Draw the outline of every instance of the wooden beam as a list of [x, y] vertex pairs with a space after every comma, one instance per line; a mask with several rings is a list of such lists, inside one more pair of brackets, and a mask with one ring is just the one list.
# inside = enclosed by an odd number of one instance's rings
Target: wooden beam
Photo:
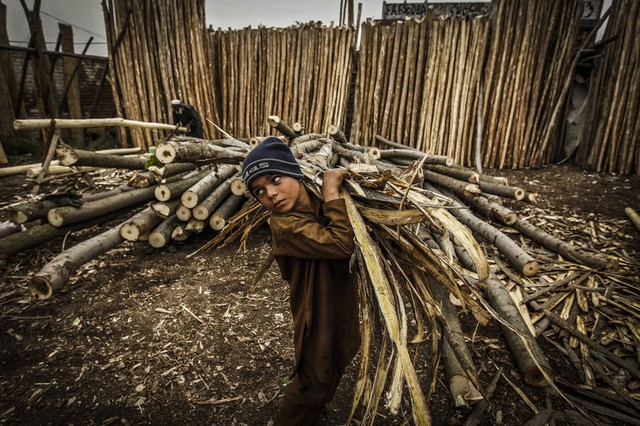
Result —
[[[62, 103], [66, 100], [69, 114], [69, 118], [74, 119], [83, 118], [81, 106], [79, 81], [76, 76], [80, 63], [80, 59], [75, 60], [69, 57], [63, 57], [63, 67], [66, 92], [63, 96]], [[62, 42], [61, 47], [64, 52], [74, 53], [74, 39], [72, 27], [67, 24], [59, 23], [59, 29]], [[72, 129], [72, 139], [79, 141], [84, 141], [84, 133], [83, 129]]]

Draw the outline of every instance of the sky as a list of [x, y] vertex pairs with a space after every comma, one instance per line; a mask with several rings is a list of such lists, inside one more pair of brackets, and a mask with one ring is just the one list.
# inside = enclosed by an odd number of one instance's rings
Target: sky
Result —
[[[243, 28], [247, 26], [256, 27], [261, 24], [266, 26], [285, 27], [299, 22], [320, 21], [327, 25], [332, 21], [337, 24], [340, 16], [340, 0], [206, 0], [206, 23], [214, 28]], [[41, 17], [49, 49], [54, 49], [58, 34], [58, 22], [70, 23], [74, 28], [75, 52], [81, 53], [88, 39], [93, 36], [94, 40], [87, 54], [105, 56], [107, 52], [105, 32], [101, 0], [41, 0]], [[0, 0], [7, 5], [7, 28], [12, 45], [26, 46], [29, 39], [28, 24], [20, 0]], [[368, 18], [381, 19], [383, 0], [364, 0], [362, 8], [362, 20]], [[33, 5], [33, 0], [25, 0], [30, 9]]]

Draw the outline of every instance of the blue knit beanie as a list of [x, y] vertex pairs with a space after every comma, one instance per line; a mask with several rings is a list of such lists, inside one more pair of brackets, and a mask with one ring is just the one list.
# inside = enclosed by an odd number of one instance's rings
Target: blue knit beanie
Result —
[[278, 174], [300, 179], [304, 177], [297, 161], [293, 155], [289, 147], [276, 137], [269, 137], [260, 144], [251, 150], [243, 161], [242, 178], [250, 192], [253, 180], [263, 175], [270, 174]]

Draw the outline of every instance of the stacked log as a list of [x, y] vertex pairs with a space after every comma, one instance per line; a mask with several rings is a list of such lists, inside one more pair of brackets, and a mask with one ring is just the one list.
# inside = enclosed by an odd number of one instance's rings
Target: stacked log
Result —
[[[361, 56], [354, 105], [354, 123], [351, 129], [351, 142], [372, 146], [376, 134], [430, 154], [451, 156], [457, 164], [471, 166], [481, 161], [482, 166], [497, 168], [539, 167], [551, 160], [556, 149], [555, 141], [560, 117], [555, 111], [563, 104], [566, 93], [564, 89], [572, 74], [573, 47], [577, 36], [582, 2], [573, 0], [568, 2], [547, 1], [543, 8], [535, 1], [521, 2], [498, 1], [493, 3], [493, 16], [471, 18], [456, 16], [436, 17], [430, 14], [423, 20], [408, 20], [389, 23], [367, 21], [362, 28]], [[482, 137], [476, 142], [479, 133]]]
[[[415, 420], [429, 423], [428, 394], [423, 391], [412, 361], [414, 348], [419, 353], [431, 344], [432, 352], [422, 354], [433, 359], [430, 379], [435, 379], [439, 352], [443, 354], [450, 389], [457, 405], [471, 405], [486, 393], [478, 377], [480, 371], [455, 322], [462, 311], [469, 312], [484, 326], [493, 318], [499, 323], [508, 347], [525, 382], [533, 386], [556, 386], [557, 371], [552, 370], [536, 338], [542, 335], [562, 349], [588, 386], [596, 386], [595, 377], [605, 378], [618, 369], [625, 369], [627, 380], [640, 374], [634, 363], [636, 338], [638, 265], [622, 257], [617, 258], [566, 242], [539, 228], [531, 216], [526, 221], [519, 212], [500, 205], [501, 199], [516, 206], [527, 199], [516, 200], [513, 189], [503, 180], [475, 173], [461, 166], [428, 163], [430, 156], [415, 149], [415, 160], [407, 166], [392, 163], [408, 157], [406, 152], [392, 149], [376, 161], [363, 147], [313, 134], [297, 136], [292, 147], [312, 189], [319, 190], [324, 169], [338, 163], [349, 169], [352, 175], [343, 192], [358, 245], [359, 268], [363, 279], [362, 304], [367, 316], [360, 377], [378, 380], [382, 386], [356, 393], [356, 404], [362, 404], [366, 412], [374, 412], [392, 364], [396, 365], [389, 379], [389, 409], [394, 413], [402, 402], [400, 382], [406, 381]], [[255, 200], [245, 203], [244, 190], [231, 191], [238, 176], [233, 156], [169, 182], [97, 198], [76, 208], [74, 198], [55, 201], [65, 205], [50, 210], [75, 213], [94, 208], [94, 202], [107, 207], [94, 210], [104, 217], [117, 208], [131, 209], [124, 200], [133, 198], [138, 206], [151, 194], [159, 200], [122, 224], [62, 253], [37, 273], [29, 288], [40, 297], [49, 297], [61, 288], [74, 269], [89, 259], [127, 240], [147, 240], [152, 247], [163, 248], [173, 241], [182, 241], [202, 231], [207, 222], [220, 233], [202, 249], [246, 237], [269, 217]], [[391, 339], [380, 347], [373, 345], [371, 325], [378, 322], [386, 328], [381, 334]], [[182, 141], [182, 152], [200, 151], [206, 141]], [[632, 398], [619, 386], [612, 388], [622, 398]], [[375, 368], [369, 359], [378, 355], [382, 369]], [[177, 217], [181, 206], [193, 217]], [[609, 346], [615, 339], [624, 342], [613, 350]], [[198, 206], [207, 206], [206, 211], [195, 216]], [[610, 322], [608, 318], [626, 318], [630, 320]], [[380, 321], [373, 320], [374, 311], [381, 315]], [[18, 233], [0, 240], [0, 251], [5, 241]], [[385, 344], [393, 345], [393, 351], [386, 351]], [[479, 183], [492, 181], [491, 188]], [[494, 191], [497, 184], [507, 190]], [[466, 185], [476, 185], [472, 192]], [[478, 184], [468, 182], [471, 176]]]
[[[117, 233], [107, 231], [104, 235], [82, 244], [79, 248], [73, 247], [53, 259], [34, 280], [30, 290], [40, 298], [48, 298], [61, 289], [71, 273], [83, 263], [125, 241], [148, 241], [151, 246], [159, 248], [166, 246], [172, 240], [181, 241], [202, 231], [211, 216], [216, 216], [214, 229], [219, 230], [224, 221], [240, 208], [246, 197], [233, 195], [230, 190], [232, 181], [239, 176], [236, 165], [221, 164], [232, 159], [237, 163], [243, 156], [239, 142], [220, 141], [192, 142], [196, 150], [208, 146], [218, 148], [213, 159], [205, 155], [196, 158], [194, 162], [202, 163], [221, 162], [202, 166], [191, 163], [172, 162], [165, 166], [166, 170], [145, 179], [137, 178], [108, 191], [85, 195], [79, 195], [71, 193], [47, 195], [40, 200], [24, 202], [12, 207], [14, 223], [28, 225], [26, 232], [17, 232], [0, 240], [0, 258], [4, 259], [42, 243], [67, 234], [110, 221], [115, 217], [137, 210], [141, 204], [150, 203], [148, 207], [119, 225]], [[62, 145], [58, 150], [58, 162], [75, 165], [79, 163], [89, 165], [95, 170], [99, 167], [124, 170], [138, 169], [143, 170], [148, 157], [118, 157], [106, 152], [100, 153], [74, 149]], [[192, 220], [192, 209], [202, 204], [209, 208], [199, 212], [200, 219]], [[185, 138], [171, 138], [179, 145]], [[179, 211], [186, 212], [181, 221], [178, 217]], [[220, 158], [220, 152], [227, 153], [228, 157]], [[39, 220], [49, 222], [38, 225], [34, 223]], [[224, 188], [220, 191], [215, 190], [220, 186]], [[97, 243], [101, 248], [93, 247]]]
[[416, 148], [433, 155], [447, 155], [459, 164], [471, 165], [475, 134], [475, 126], [478, 91], [489, 24], [487, 17], [467, 18], [456, 16], [437, 18], [430, 14], [426, 19], [409, 19], [389, 24], [369, 21], [363, 24], [358, 75], [354, 105], [354, 121], [351, 131], [351, 142], [367, 146], [379, 145], [373, 140], [376, 135], [399, 142], [406, 147]]
[[596, 61], [596, 69], [591, 78], [588, 101], [589, 108], [586, 114], [585, 125], [578, 149], [578, 161], [581, 166], [600, 172], [631, 174], [640, 174], [640, 160], [638, 144], [640, 137], [640, 128], [637, 117], [640, 112], [640, 51], [637, 47], [637, 41], [640, 36], [640, 8], [637, 2], [627, 1], [617, 1], [612, 3], [612, 11], [607, 23], [604, 39], [617, 38], [612, 42], [604, 47], [604, 56]]
[[505, 168], [539, 167], [549, 162], [554, 156], [554, 147], [551, 141], [555, 139], [559, 124], [559, 116], [553, 113], [564, 101], [564, 86], [572, 77], [571, 63], [574, 56], [573, 48], [577, 37], [583, 2], [575, 0], [560, 2], [546, 0], [542, 2], [510, 2], [501, 0], [493, 3], [492, 38], [488, 48], [485, 74], [483, 114], [484, 128], [482, 152], [484, 167]]
[[274, 134], [265, 118], [272, 114], [288, 121], [290, 126], [297, 122], [307, 132], [321, 132], [333, 123], [343, 128], [346, 124], [346, 112], [357, 31], [346, 27], [326, 26], [312, 22], [285, 28], [247, 28], [240, 30], [212, 31], [208, 34], [214, 75], [218, 78], [216, 86], [219, 90], [221, 126], [236, 137]]
[[[204, 5], [204, 0], [188, 0], [179, 4], [170, 0], [147, 3], [129, 0], [110, 0], [102, 3], [109, 46], [109, 69], [118, 115], [130, 119], [166, 123], [173, 123], [170, 101], [176, 98], [193, 105], [201, 114], [206, 135], [213, 135], [215, 130], [204, 118], [218, 122], [217, 102], [214, 82], [208, 68]], [[147, 149], [163, 136], [154, 131], [131, 129], [130, 134], [134, 144]]]

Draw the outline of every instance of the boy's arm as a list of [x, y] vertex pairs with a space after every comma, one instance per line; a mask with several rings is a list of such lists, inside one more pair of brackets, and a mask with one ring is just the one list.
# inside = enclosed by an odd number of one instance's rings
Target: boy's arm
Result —
[[271, 226], [273, 234], [273, 255], [279, 255], [313, 259], [330, 259], [349, 258], [354, 251], [353, 232], [347, 216], [344, 200], [340, 199], [326, 202], [323, 206], [324, 215], [330, 220], [326, 227], [317, 222], [315, 215], [308, 213], [301, 213], [295, 212], [285, 215], [271, 215]]

